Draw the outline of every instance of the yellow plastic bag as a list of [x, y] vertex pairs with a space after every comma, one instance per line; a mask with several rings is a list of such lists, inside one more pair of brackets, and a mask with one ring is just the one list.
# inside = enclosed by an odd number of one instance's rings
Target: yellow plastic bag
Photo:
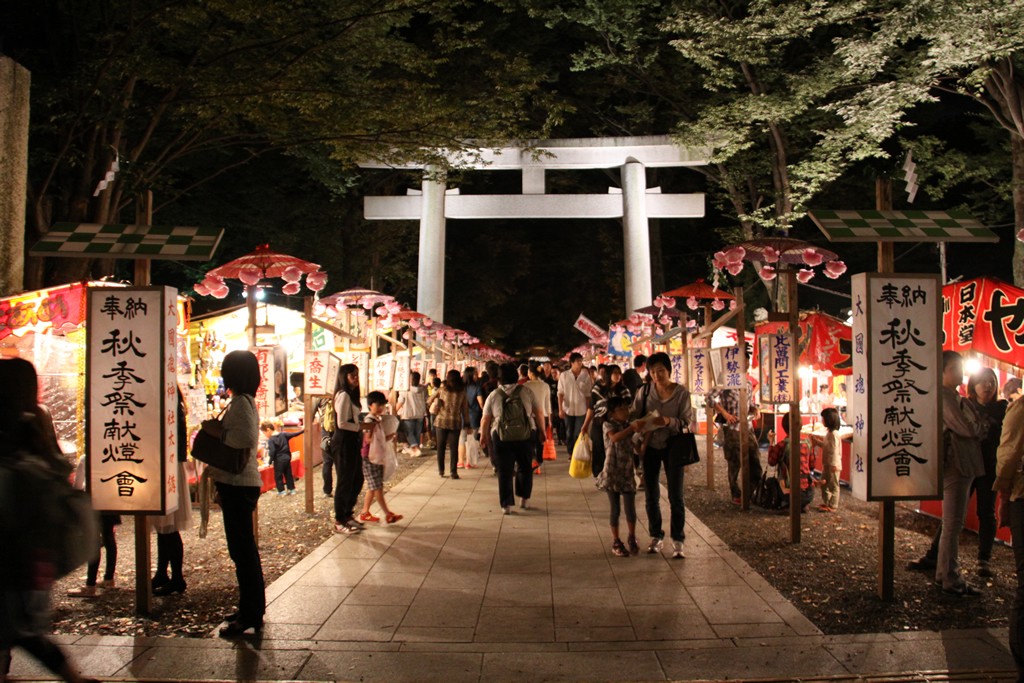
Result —
[[575, 445], [570, 462], [569, 473], [571, 477], [581, 479], [587, 478], [592, 476], [592, 452], [590, 440], [588, 435], [581, 433], [578, 438]]

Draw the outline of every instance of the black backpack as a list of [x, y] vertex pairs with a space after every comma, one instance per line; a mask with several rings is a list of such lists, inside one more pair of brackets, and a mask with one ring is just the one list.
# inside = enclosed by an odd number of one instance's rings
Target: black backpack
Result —
[[502, 395], [502, 406], [501, 415], [498, 422], [497, 431], [498, 438], [503, 442], [520, 442], [529, 440], [532, 436], [532, 430], [526, 410], [521, 397], [522, 385], [515, 387], [510, 394], [506, 394], [504, 390], [499, 388], [498, 392]]
[[771, 510], [778, 510], [782, 509], [788, 505], [788, 496], [783, 492], [777, 476], [769, 476], [766, 470], [762, 475], [761, 479], [753, 491], [751, 499], [755, 504], [763, 508]]

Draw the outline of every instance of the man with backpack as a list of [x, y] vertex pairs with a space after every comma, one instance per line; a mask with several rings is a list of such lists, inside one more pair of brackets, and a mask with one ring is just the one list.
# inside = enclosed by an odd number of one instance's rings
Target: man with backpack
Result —
[[[487, 449], [492, 442], [496, 450], [500, 504], [505, 515], [511, 514], [517, 494], [521, 499], [521, 509], [530, 509], [529, 500], [532, 493], [532, 454], [533, 424], [544, 424], [544, 415], [541, 407], [536, 401], [531, 391], [517, 384], [518, 372], [515, 364], [507, 363], [499, 367], [499, 386], [489, 394], [484, 405], [480, 437], [481, 447]], [[540, 435], [541, 442], [545, 436]]]
[[321, 435], [323, 491], [326, 497], [333, 497], [333, 481], [334, 463], [331, 451], [331, 439], [336, 426], [336, 422], [333, 401], [331, 397], [325, 397], [320, 400], [314, 416], [314, 421], [320, 425]]

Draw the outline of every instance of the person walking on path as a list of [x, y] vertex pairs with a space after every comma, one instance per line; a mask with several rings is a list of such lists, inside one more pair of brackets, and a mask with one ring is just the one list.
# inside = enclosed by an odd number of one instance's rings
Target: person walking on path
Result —
[[470, 461], [470, 453], [479, 451], [478, 438], [477, 434], [482, 416], [483, 402], [481, 395], [481, 385], [476, 376], [476, 369], [470, 365], [463, 372], [462, 379], [465, 387], [468, 410], [468, 420], [469, 430], [461, 430], [459, 438], [459, 468], [472, 468], [475, 463]]
[[[664, 536], [660, 503], [660, 471], [664, 465], [670, 511], [670, 535], [673, 542], [673, 558], [684, 558], [683, 544], [685, 539], [684, 468], [680, 454], [670, 454], [668, 444], [670, 437], [689, 431], [693, 416], [689, 390], [671, 380], [671, 360], [666, 353], [659, 352], [652, 355], [646, 364], [652, 381], [644, 386], [633, 400], [631, 414], [636, 420], [634, 429], [646, 432], [647, 441], [642, 455], [646, 512], [651, 539], [646, 552], [653, 554], [661, 552]], [[658, 417], [651, 417], [656, 410]]]
[[534, 425], [534, 433], [532, 441], [533, 459], [535, 466], [534, 474], [540, 474], [543, 461], [543, 448], [544, 438], [547, 433], [551, 411], [551, 397], [549, 385], [540, 377], [540, 366], [536, 363], [531, 363], [528, 368], [528, 380], [523, 386], [530, 390], [536, 403], [540, 408], [544, 419], [538, 424]]
[[421, 376], [419, 372], [412, 371], [410, 375], [410, 390], [400, 392], [397, 400], [396, 411], [404, 429], [410, 457], [419, 457], [421, 453], [421, 441], [424, 419], [426, 415], [427, 392], [425, 387], [420, 384]]
[[630, 395], [635, 397], [638, 391], [645, 381], [647, 358], [645, 355], [641, 354], [635, 357], [633, 361], [633, 366], [625, 371], [622, 376], [622, 381], [630, 393]]
[[465, 387], [458, 371], [453, 369], [448, 371], [444, 384], [432, 399], [437, 406], [434, 423], [436, 431], [438, 472], [441, 477], [445, 477], [445, 450], [450, 451], [449, 466], [451, 479], [460, 479], [457, 471], [459, 430], [470, 430], [468, 402]]
[[[532, 479], [530, 429], [530, 416], [536, 424], [543, 423], [543, 414], [540, 407], [534, 400], [532, 392], [525, 388], [517, 385], [518, 374], [515, 364], [507, 363], [499, 367], [499, 387], [490, 393], [485, 404], [481, 427], [481, 447], [486, 448], [493, 442], [498, 458], [498, 476], [499, 502], [504, 515], [511, 514], [515, 503], [515, 495], [521, 496], [521, 509], [529, 509], [532, 492]], [[511, 430], [522, 424], [523, 432], [510, 435]], [[513, 415], [512, 410], [521, 410], [523, 414]]]
[[629, 390], [622, 382], [622, 372], [618, 365], [603, 365], [598, 368], [599, 380], [592, 388], [590, 405], [584, 429], [589, 429], [592, 446], [592, 466], [593, 476], [597, 477], [603, 469], [606, 455], [604, 442], [603, 425], [607, 412], [607, 403], [610, 398], [615, 397], [623, 398], [628, 402], [633, 398]]
[[[633, 437], [638, 431], [637, 423], [629, 423], [629, 399], [622, 396], [612, 396], [607, 399], [606, 418], [602, 423], [604, 448], [606, 456], [604, 467], [604, 488], [609, 499], [610, 511], [609, 523], [613, 539], [612, 554], [621, 557], [638, 554], [639, 548], [636, 537], [636, 509], [635, 505], [636, 487], [633, 458]], [[619, 526], [620, 512], [624, 512], [628, 531], [626, 544], [621, 541]]]
[[[368, 413], [364, 421], [369, 425], [368, 430], [363, 432], [363, 442], [361, 447], [362, 467], [367, 490], [362, 511], [359, 516], [359, 521], [367, 523], [379, 523], [381, 519], [371, 513], [372, 502], [376, 501], [385, 515], [386, 524], [392, 524], [402, 519], [402, 515], [393, 513], [387, 505], [384, 495], [384, 465], [372, 462], [370, 458], [371, 443], [376, 438], [378, 429], [383, 434], [381, 420], [387, 406], [387, 399], [382, 392], [374, 391], [367, 394]], [[386, 440], [393, 440], [395, 436], [385, 437]]]
[[1024, 683], [1024, 470], [1022, 466], [1024, 459], [1024, 402], [1018, 398], [1011, 402], [1005, 412], [997, 454], [996, 474], [993, 489], [998, 492], [999, 525], [1010, 528], [1016, 573], [1016, 588], [1012, 602], [1009, 629], [1009, 645], [1018, 673], [1018, 681]]
[[[26, 486], [18, 477], [16, 468], [12, 467], [0, 477], [0, 567], [0, 683], [7, 681], [12, 659], [11, 649], [20, 647], [67, 683], [82, 683], [96, 679], [84, 679], [71, 664], [62, 649], [48, 633], [50, 626], [49, 604], [55, 569], [51, 554], [53, 549], [42, 540], [51, 530], [37, 527], [41, 520], [25, 518], [27, 507], [38, 500], [26, 500]], [[38, 403], [38, 376], [33, 365], [23, 358], [0, 360], [0, 383], [5, 389], [0, 399], [0, 437], [4, 446], [0, 454], [4, 466], [31, 460], [42, 465], [58, 477], [69, 478], [72, 468], [59, 451], [46, 411]]]
[[263, 482], [258, 469], [259, 419], [254, 397], [261, 380], [259, 363], [255, 355], [248, 351], [233, 351], [225, 356], [221, 371], [226, 389], [230, 392], [232, 399], [221, 420], [223, 443], [229, 447], [248, 450], [249, 455], [243, 470], [236, 475], [211, 466], [209, 470], [215, 483], [223, 516], [223, 523], [229, 554], [235, 566], [239, 592], [238, 611], [227, 618], [228, 623], [219, 632], [220, 637], [231, 638], [241, 636], [250, 630], [257, 634], [261, 631], [266, 607], [264, 574], [253, 528], [253, 513], [257, 506]]
[[709, 399], [722, 422], [723, 436], [723, 451], [728, 470], [727, 474], [732, 502], [737, 505], [742, 505], [742, 492], [739, 483], [739, 477], [741, 470], [741, 451], [740, 430], [745, 429], [747, 436], [747, 458], [749, 466], [749, 486], [748, 491], [752, 492], [761, 479], [762, 469], [757, 439], [753, 431], [752, 420], [759, 410], [748, 378], [743, 378], [747, 385], [748, 400], [747, 421], [745, 425], [739, 424], [740, 391], [734, 388], [716, 389], [709, 393]]
[[355, 518], [355, 506], [364, 482], [360, 450], [362, 443], [361, 433], [363, 428], [360, 418], [360, 399], [359, 368], [354, 364], [345, 364], [339, 368], [337, 390], [334, 397], [335, 418], [336, 426], [331, 440], [332, 456], [335, 462], [337, 478], [334, 501], [335, 532], [351, 535], [359, 533], [363, 527]]
[[574, 449], [576, 441], [583, 428], [590, 405], [590, 397], [593, 384], [589, 371], [584, 369], [582, 355], [576, 351], [569, 356], [570, 370], [561, 373], [558, 383], [558, 399], [559, 415], [564, 421], [566, 425], [566, 443], [570, 456]]

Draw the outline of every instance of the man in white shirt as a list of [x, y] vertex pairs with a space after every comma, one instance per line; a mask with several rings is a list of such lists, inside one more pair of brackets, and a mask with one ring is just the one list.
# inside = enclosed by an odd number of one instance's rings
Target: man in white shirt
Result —
[[420, 385], [420, 373], [413, 371], [410, 376], [410, 390], [400, 392], [397, 402], [396, 411], [402, 422], [407, 440], [409, 454], [413, 457], [419, 457], [421, 453], [421, 438], [424, 418], [426, 414], [426, 388]]
[[534, 425], [533, 456], [534, 461], [539, 469], [543, 459], [543, 447], [540, 435], [546, 434], [549, 417], [551, 412], [550, 403], [550, 387], [540, 376], [540, 367], [535, 363], [531, 363], [528, 367], [528, 379], [523, 386], [532, 392], [535, 405], [539, 406], [543, 416], [541, 423]]
[[589, 372], [584, 370], [582, 354], [574, 351], [570, 356], [570, 370], [562, 373], [559, 378], [557, 393], [559, 408], [559, 414], [566, 424], [566, 441], [569, 454], [572, 454], [577, 439], [580, 433], [590, 406], [590, 397], [593, 385]]

